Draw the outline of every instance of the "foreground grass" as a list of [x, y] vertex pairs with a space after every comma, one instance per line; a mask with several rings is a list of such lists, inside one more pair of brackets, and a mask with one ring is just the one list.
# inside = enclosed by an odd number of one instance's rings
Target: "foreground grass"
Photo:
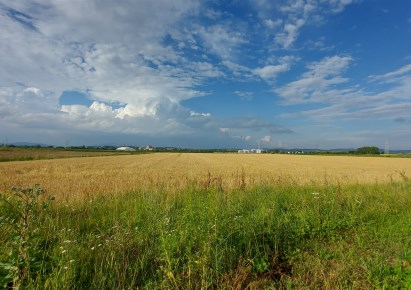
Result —
[[[411, 288], [411, 182], [405, 181], [381, 185], [353, 185], [303, 186], [289, 185], [263, 186], [225, 191], [220, 187], [208, 186], [202, 189], [194, 185], [178, 193], [135, 191], [122, 195], [107, 195], [75, 204], [62, 204], [56, 199], [49, 208], [31, 202], [31, 212], [24, 211], [28, 204], [12, 198], [13, 192], [5, 193], [0, 206], [0, 245], [0, 277], [1, 285], [22, 286], [31, 289], [200, 289], [276, 289], [322, 289]], [[27, 225], [22, 218], [26, 215], [33, 217]]]

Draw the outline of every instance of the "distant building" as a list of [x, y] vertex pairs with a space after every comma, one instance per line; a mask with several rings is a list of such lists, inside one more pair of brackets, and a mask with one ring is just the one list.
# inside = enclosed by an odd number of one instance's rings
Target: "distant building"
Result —
[[120, 147], [115, 150], [119, 151], [135, 151], [135, 149], [127, 146], [123, 146], [125, 147]]
[[150, 145], [148, 145], [145, 147], [145, 151], [146, 150], [152, 151], [153, 149], [154, 148]]
[[237, 151], [239, 152], [237, 153], [242, 154], [260, 154], [264, 152], [264, 150], [262, 149], [252, 149], [250, 150], [246, 149], [242, 149]]

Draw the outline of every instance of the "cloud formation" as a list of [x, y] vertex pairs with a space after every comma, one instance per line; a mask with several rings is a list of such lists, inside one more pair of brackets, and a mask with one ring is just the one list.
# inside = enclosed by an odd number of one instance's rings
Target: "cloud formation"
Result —
[[[76, 0], [70, 1], [48, 0], [0, 0], [0, 108], [1, 136], [16, 136], [39, 135], [61, 140], [65, 134], [77, 135], [90, 140], [95, 137], [114, 136], [137, 136], [144, 140], [157, 140], [164, 135], [163, 141], [198, 139], [197, 144], [242, 144], [260, 141], [269, 144], [268, 139], [277, 134], [283, 135], [289, 145], [298, 138], [305, 139], [304, 130], [299, 130], [303, 121], [311, 126], [343, 120], [390, 120], [395, 125], [404, 127], [409, 124], [411, 68], [406, 54], [393, 63], [394, 52], [386, 62], [375, 56], [371, 64], [363, 61], [369, 56], [361, 50], [369, 47], [387, 49], [384, 45], [367, 44], [368, 39], [359, 33], [362, 23], [347, 7], [364, 9], [373, 5], [365, 1], [347, 0], [266, 0], [240, 1], [160, 0], [118, 1]], [[87, 102], [78, 102], [68, 96], [63, 103], [62, 97], [73, 91], [83, 95]], [[401, 36], [397, 46], [408, 46], [407, 37]], [[347, 33], [347, 27], [354, 22], [358, 22], [358, 28]], [[407, 23], [408, 15], [394, 23]], [[387, 7], [387, 18], [396, 7]], [[364, 45], [353, 42], [356, 37], [364, 41]], [[370, 29], [375, 29], [380, 23], [373, 23]]]

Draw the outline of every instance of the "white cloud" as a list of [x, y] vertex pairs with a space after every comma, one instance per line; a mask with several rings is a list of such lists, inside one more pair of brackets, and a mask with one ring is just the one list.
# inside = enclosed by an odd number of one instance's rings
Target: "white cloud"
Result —
[[331, 57], [327, 57], [319, 62], [312, 63], [307, 66], [309, 69], [309, 71], [303, 75], [305, 76], [319, 76], [323, 77], [339, 75], [347, 69], [352, 61], [353, 60], [351, 56], [335, 56]]
[[210, 117], [210, 113], [201, 113], [191, 112], [171, 100], [165, 100], [155, 101], [151, 100], [143, 106], [136, 106], [129, 104], [115, 109], [111, 106], [97, 101], [93, 102], [89, 107], [81, 105], [63, 105], [61, 111], [64, 115], [54, 115], [61, 119], [69, 121], [75, 128], [84, 130], [97, 131], [103, 130], [109, 133], [127, 133], [152, 135], [156, 135], [160, 133], [164, 135], [174, 135], [177, 130], [181, 134], [193, 133], [193, 129], [186, 125], [186, 123], [195, 122], [197, 125], [207, 123]]
[[308, 71], [302, 74], [301, 78], [295, 81], [291, 82], [284, 86], [279, 88], [275, 88], [274, 92], [278, 94], [283, 100], [285, 104], [292, 104], [312, 102], [322, 102], [326, 101], [320, 96], [325, 92], [334, 86], [343, 83], [347, 81], [347, 79], [340, 76], [349, 66], [352, 61], [351, 56], [334, 56], [332, 57], [327, 57], [318, 62], [312, 63], [307, 66]]
[[260, 139], [262, 143], [266, 144], [270, 144], [272, 140], [272, 137], [268, 135], [265, 136]]
[[[377, 93], [368, 91], [364, 88], [358, 85], [349, 87], [344, 89], [335, 87], [335, 85], [346, 80], [337, 74], [345, 70], [350, 60], [348, 59], [344, 61], [335, 59], [333, 61], [329, 60], [309, 65], [310, 70], [303, 74], [302, 78], [287, 85], [277, 90], [285, 100], [285, 104], [292, 104], [308, 102], [316, 102], [322, 106], [321, 108], [309, 110], [303, 110], [295, 114], [283, 114], [282, 117], [306, 117], [321, 121], [328, 120], [358, 120], [371, 119], [380, 121], [385, 120], [405, 119], [411, 110], [411, 70], [408, 64], [394, 71], [379, 75], [369, 76], [376, 84], [384, 86], [389, 82], [390, 88], [385, 87], [382, 91]], [[336, 68], [334, 71], [332, 67]]]
[[353, 0], [323, 0], [323, 2], [327, 2], [329, 3], [331, 7], [333, 12], [338, 13], [343, 11], [345, 7], [353, 2]]
[[287, 64], [280, 64], [278, 65], [268, 65], [261, 68], [259, 68], [252, 70], [253, 73], [258, 76], [267, 81], [270, 81], [275, 79], [279, 73], [290, 70], [290, 66]]
[[198, 27], [196, 32], [201, 36], [204, 41], [204, 45], [212, 52], [218, 56], [223, 60], [229, 60], [234, 58], [237, 54], [237, 48], [242, 44], [246, 43], [247, 41], [244, 33], [236, 28], [221, 24], [217, 24], [209, 27]]
[[[275, 43], [282, 49], [290, 49], [299, 37], [302, 29], [305, 25], [320, 24], [324, 23], [324, 19], [330, 14], [341, 13], [347, 5], [349, 5], [354, 2], [351, 0], [291, 0], [269, 1], [265, 0], [253, 1], [250, 0], [256, 9], [263, 24], [270, 29], [274, 36]], [[273, 14], [277, 16], [275, 21], [271, 20]]]
[[228, 133], [229, 132], [229, 128], [220, 128], [220, 131], [223, 133]]
[[263, 67], [254, 69], [251, 71], [253, 74], [258, 76], [264, 80], [268, 82], [270, 82], [274, 81], [279, 74], [283, 72], [289, 71], [294, 62], [296, 62], [299, 58], [292, 56], [287, 56], [279, 57], [281, 58], [270, 56], [266, 61], [267, 64]]
[[250, 101], [254, 98], [254, 94], [253, 92], [243, 91], [235, 91], [234, 93], [239, 96], [240, 96], [242, 100]]
[[[0, 119], [4, 122], [11, 122], [11, 115], [20, 116], [20, 124], [26, 124], [24, 118], [44, 129], [47, 125], [39, 116], [43, 113], [58, 124], [86, 130], [104, 129], [111, 131], [155, 134], [159, 132], [178, 134], [192, 130], [191, 125], [196, 126], [209, 121], [210, 116], [205, 115], [193, 116], [188, 109], [181, 106], [181, 101], [206, 94], [194, 88], [205, 80], [223, 76], [222, 72], [209, 62], [189, 60], [171, 46], [164, 44], [164, 37], [171, 31], [177, 29], [184, 17], [198, 14], [200, 5], [199, 1], [185, 0], [170, 1], [166, 0], [153, 1], [149, 0], [117, 2], [111, 0], [100, 2], [95, 0], [67, 1], [48, 0], [40, 1], [33, 0], [23, 1], [18, 0], [2, 4], [0, 11], [0, 25], [2, 29], [0, 36], [0, 78], [2, 82], [0, 89]], [[74, 105], [59, 106], [59, 96], [66, 90], [85, 90], [95, 102], [89, 107]], [[223, 43], [228, 40], [235, 46], [237, 34], [227, 31], [217, 40], [218, 35], [225, 30], [217, 26], [207, 31], [216, 52], [223, 53]], [[121, 107], [114, 110], [108, 103], [120, 103]], [[18, 12], [31, 24], [23, 25]]]
[[283, 31], [278, 33], [275, 37], [275, 39], [276, 43], [281, 45], [282, 47], [286, 49], [290, 47], [295, 41], [298, 38], [299, 34], [299, 29], [305, 24], [305, 20], [303, 19], [299, 19], [293, 23], [288, 23], [284, 25], [283, 30]]
[[389, 82], [398, 77], [400, 77], [406, 75], [406, 74], [411, 72], [411, 64], [407, 64], [399, 69], [392, 72], [387, 73], [383, 75], [377, 76], [370, 76], [370, 80], [379, 81], [385, 81]]
[[244, 66], [228, 60], [224, 60], [222, 61], [222, 65], [223, 65], [229, 69], [234, 76], [239, 77], [247, 77], [250, 75], [251, 71], [248, 67]]
[[279, 19], [274, 20], [270, 19], [266, 19], [265, 18], [264, 23], [267, 27], [271, 29], [275, 29], [279, 27], [280, 27], [283, 22], [283, 20]]

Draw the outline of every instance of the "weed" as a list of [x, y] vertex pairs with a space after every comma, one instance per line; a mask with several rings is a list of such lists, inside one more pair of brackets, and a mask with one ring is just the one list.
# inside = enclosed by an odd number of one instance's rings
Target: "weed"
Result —
[[43, 241], [43, 237], [38, 234], [47, 209], [52, 198], [47, 201], [40, 202], [39, 198], [44, 192], [38, 184], [31, 188], [21, 188], [13, 187], [10, 194], [4, 193], [0, 194], [1, 201], [5, 204], [5, 213], [1, 218], [1, 226], [5, 232], [9, 232], [9, 247], [8, 259], [0, 263], [1, 271], [0, 277], [2, 285], [18, 289], [25, 286], [40, 270], [41, 265], [44, 259], [43, 252], [40, 246]]

